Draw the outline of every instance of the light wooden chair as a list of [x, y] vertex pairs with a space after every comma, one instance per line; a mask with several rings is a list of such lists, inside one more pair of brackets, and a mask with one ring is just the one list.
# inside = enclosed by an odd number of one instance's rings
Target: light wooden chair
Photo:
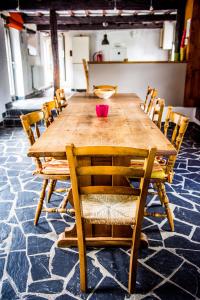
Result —
[[[169, 205], [169, 200], [166, 191], [165, 186], [165, 182], [172, 183], [174, 174], [173, 170], [176, 159], [177, 156], [170, 156], [167, 158], [159, 157], [155, 160], [151, 177], [151, 181], [154, 185], [155, 189], [158, 191], [158, 195], [162, 205], [165, 207], [165, 214], [160, 213], [156, 213], [152, 212], [152, 213], [146, 211], [145, 214], [146, 216], [157, 217], [167, 217], [170, 227], [171, 231], [174, 231], [174, 225], [173, 214]], [[170, 140], [176, 149], [178, 154], [186, 131], [189, 123], [189, 118], [181, 114], [172, 111], [172, 107], [169, 106], [164, 126], [164, 133], [167, 138], [168, 130], [170, 124], [174, 126]], [[144, 163], [137, 160], [131, 160], [131, 166], [139, 168]]]
[[153, 89], [152, 89], [148, 84], [147, 91], [144, 103], [140, 103], [142, 104], [140, 105], [143, 110], [145, 110], [148, 100], [149, 96]]
[[153, 98], [154, 99], [157, 95], [157, 90], [148, 85], [145, 99], [144, 103], [143, 103], [140, 105], [142, 109], [146, 112], [147, 112], [148, 107], [150, 103], [151, 98]]
[[55, 96], [54, 100], [47, 102], [44, 103], [42, 107], [42, 110], [44, 114], [44, 118], [45, 126], [47, 127], [54, 121], [54, 117], [53, 112], [55, 112], [55, 115], [58, 116], [60, 112], [60, 108], [58, 104], [58, 102]]
[[[60, 105], [59, 105], [56, 97], [54, 97], [54, 100], [47, 102], [44, 103], [42, 107], [42, 110], [44, 114], [44, 123], [46, 127], [50, 127], [48, 126], [54, 121], [54, 117], [59, 115], [59, 114], [62, 109]], [[59, 192], [66, 192], [69, 190], [63, 189], [55, 190], [56, 186], [57, 180], [50, 180], [48, 193], [47, 196], [47, 202], [51, 202], [50, 201], [51, 196], [54, 191]]]
[[86, 60], [87, 59], [82, 59], [82, 60], [84, 71], [86, 83], [86, 94], [89, 94], [89, 71], [88, 64]]
[[59, 110], [59, 111], [63, 111], [61, 110], [68, 105], [67, 99], [65, 98], [65, 94], [64, 89], [57, 89], [56, 92], [56, 99], [55, 98], [54, 96], [54, 100], [56, 100], [57, 100], [57, 106]]
[[[71, 195], [68, 194], [64, 199], [61, 208], [43, 208], [43, 204], [46, 192], [46, 189], [48, 185], [48, 180], [54, 181], [60, 180], [65, 181], [71, 178], [70, 177], [68, 162], [67, 160], [58, 160], [51, 158], [44, 159], [43, 161], [39, 158], [35, 158], [36, 165], [36, 169], [33, 174], [43, 179], [42, 191], [41, 192], [39, 202], [36, 209], [34, 224], [37, 225], [41, 212], [42, 211], [50, 213], [57, 212], [62, 213], [66, 213], [66, 205]], [[37, 138], [39, 138], [41, 133], [40, 132], [38, 124], [44, 121], [44, 113], [41, 111], [35, 111], [37, 112], [32, 112], [25, 115], [20, 116], [23, 128], [28, 138], [30, 145], [34, 144]], [[50, 190], [50, 197], [48, 194], [48, 199], [50, 199], [51, 191], [54, 187], [50, 187], [49, 192]]]
[[94, 85], [93, 87], [94, 91], [96, 89], [110, 89], [115, 91], [115, 94], [117, 94], [118, 86], [108, 85], [96, 85], [98, 86]]
[[[87, 287], [86, 254], [86, 250], [87, 238], [84, 233], [84, 225], [90, 224], [123, 225], [129, 225], [133, 227], [133, 231], [129, 272], [129, 284], [128, 288], [130, 293], [134, 291], [136, 280], [136, 275], [138, 251], [140, 240], [141, 227], [143, 219], [144, 208], [148, 191], [149, 180], [151, 175], [154, 159], [156, 152], [156, 147], [149, 150], [145, 149], [136, 149], [125, 147], [111, 147], [107, 146], [89, 147], [76, 147], [73, 145], [66, 146], [66, 153], [69, 162], [75, 211], [80, 267], [80, 288], [84, 293]], [[123, 166], [107, 166], [103, 165], [93, 166], [81, 166], [79, 163], [79, 158], [84, 156], [89, 157], [118, 157], [123, 158], [132, 157], [140, 157], [143, 161], [144, 165], [139, 169]], [[96, 186], [89, 185], [83, 187], [82, 178], [97, 175], [101, 177], [107, 175], [129, 177], [131, 176], [137, 178], [140, 182], [139, 188], [132, 188], [131, 185], [127, 186]]]
[[149, 115], [152, 121], [156, 124], [159, 129], [161, 129], [161, 125], [163, 112], [164, 111], [165, 101], [164, 99], [156, 98], [152, 100], [151, 109], [149, 112]]
[[155, 89], [152, 89], [148, 97], [146, 104], [144, 108], [145, 113], [149, 114], [152, 109], [154, 101], [154, 100], [158, 95], [158, 90], [154, 88]]

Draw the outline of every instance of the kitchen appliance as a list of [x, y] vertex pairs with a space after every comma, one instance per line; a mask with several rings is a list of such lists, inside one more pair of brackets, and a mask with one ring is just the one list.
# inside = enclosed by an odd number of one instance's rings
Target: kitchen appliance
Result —
[[73, 57], [72, 55], [73, 69], [73, 84], [72, 89], [76, 91], [79, 91], [86, 90], [86, 83], [84, 71], [83, 64], [82, 60], [84, 59], [89, 62], [89, 37], [87, 36], [74, 36], [72, 39], [72, 51]]

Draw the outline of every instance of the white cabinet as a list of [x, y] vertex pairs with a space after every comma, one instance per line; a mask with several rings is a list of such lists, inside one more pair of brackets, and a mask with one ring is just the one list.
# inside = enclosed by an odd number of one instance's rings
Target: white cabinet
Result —
[[165, 50], [171, 50], [172, 48], [173, 43], [174, 39], [174, 34], [175, 26], [174, 22], [165, 21], [163, 24], [162, 41], [162, 48]]
[[72, 37], [72, 52], [73, 72], [73, 87], [71, 87], [75, 90], [79, 90], [86, 89], [86, 83], [83, 66], [82, 61], [82, 59], [87, 59], [85, 60], [89, 61], [89, 37], [87, 36], [74, 36], [76, 37]]
[[88, 62], [89, 58], [89, 37], [87, 36], [82, 36], [80, 37], [73, 37], [72, 40], [72, 53], [73, 63], [82, 63], [82, 60], [83, 58], [87, 60]]

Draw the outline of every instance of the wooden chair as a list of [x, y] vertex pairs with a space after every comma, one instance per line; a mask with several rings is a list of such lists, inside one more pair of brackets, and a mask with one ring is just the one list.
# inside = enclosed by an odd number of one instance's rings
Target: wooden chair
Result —
[[151, 109], [149, 112], [149, 115], [152, 121], [156, 124], [159, 129], [161, 129], [161, 125], [163, 112], [164, 111], [165, 101], [164, 99], [156, 98], [154, 100], [153, 98]]
[[150, 86], [148, 85], [148, 87], [147, 87], [146, 97], [145, 97], [145, 100], [144, 103], [141, 104], [141, 107], [144, 111], [147, 112], [147, 110], [150, 100], [153, 97], [155, 98], [157, 95], [155, 95], [155, 97], [154, 97], [154, 91], [156, 90]]
[[[129, 286], [128, 288], [130, 293], [134, 291], [136, 280], [136, 275], [138, 251], [140, 240], [141, 227], [143, 219], [144, 210], [150, 177], [156, 152], [156, 148], [150, 149], [136, 149], [125, 147], [111, 147], [107, 146], [89, 147], [76, 147], [73, 145], [66, 146], [66, 153], [69, 162], [76, 221], [80, 267], [80, 288], [84, 293], [87, 287], [86, 268], [86, 249], [87, 241], [93, 238], [86, 239], [84, 232], [84, 226], [88, 224], [125, 225], [133, 226], [133, 231], [129, 273]], [[118, 157], [122, 158], [133, 157], [139, 157], [143, 159], [144, 165], [139, 169], [135, 169], [121, 164], [120, 166], [107, 166], [103, 165], [93, 166], [80, 166], [79, 159], [84, 156], [89, 157]], [[127, 177], [131, 176], [136, 178], [140, 181], [139, 188], [133, 188], [130, 186], [112, 186], [112, 182], [110, 186], [90, 185], [87, 178], [94, 175], [102, 177], [106, 175]], [[83, 186], [82, 179], [86, 178], [87, 186]], [[96, 236], [92, 239], [98, 239]]]
[[[167, 197], [165, 186], [165, 182], [172, 183], [174, 174], [173, 169], [174, 165], [176, 161], [176, 156], [171, 156], [167, 158], [159, 157], [155, 160], [151, 177], [151, 182], [154, 183], [154, 188], [158, 191], [158, 195], [161, 203], [165, 208], [166, 213], [162, 214], [163, 213], [153, 213], [155, 212], [150, 213], [146, 211], [144, 216], [159, 217], [167, 217], [170, 227], [171, 231], [174, 231], [174, 225], [173, 214], [170, 208], [168, 196]], [[174, 126], [170, 140], [176, 149], [178, 154], [187, 128], [189, 123], [189, 118], [181, 114], [173, 112], [171, 106], [168, 109], [164, 126], [164, 133], [167, 138], [169, 124], [173, 124]], [[143, 163], [138, 160], [131, 160], [131, 167], [140, 167]]]
[[99, 86], [94, 85], [93, 88], [94, 89], [108, 89], [115, 90], [115, 94], [117, 94], [118, 86], [108, 85], [97, 85]]
[[67, 99], [65, 98], [65, 94], [64, 89], [57, 89], [56, 92], [56, 99], [54, 97], [54, 100], [58, 100], [57, 101], [57, 105], [59, 110], [61, 111], [62, 109], [68, 105]]
[[147, 90], [147, 91], [144, 103], [140, 103], [142, 104], [140, 105], [143, 110], [145, 110], [148, 100], [150, 94], [153, 89], [148, 85]]
[[89, 71], [88, 64], [86, 60], [87, 59], [82, 59], [82, 60], [84, 71], [86, 83], [86, 94], [89, 94]]
[[[45, 196], [47, 185], [48, 187], [48, 180], [56, 181], [58, 180], [67, 181], [70, 177], [68, 162], [67, 160], [57, 160], [52, 158], [44, 159], [43, 161], [39, 158], [35, 158], [36, 165], [36, 169], [33, 174], [43, 179], [42, 190], [40, 196], [39, 202], [36, 209], [34, 224], [37, 225], [41, 212], [44, 211], [50, 213], [57, 212], [62, 213], [66, 213], [66, 205], [68, 200], [71, 195], [67, 195], [64, 199], [61, 208], [43, 208], [43, 204]], [[42, 111], [35, 111], [37, 112], [32, 112], [25, 115], [20, 116], [23, 128], [28, 138], [30, 145], [32, 145], [35, 143], [36, 139], [40, 137], [40, 132], [38, 124], [44, 121], [44, 115]], [[48, 194], [48, 199], [50, 199], [53, 187], [50, 186], [49, 192], [50, 196]]]
[[152, 89], [152, 91], [150, 93], [148, 98], [144, 109], [145, 113], [149, 114], [152, 109], [154, 103], [154, 99], [158, 96], [158, 92], [157, 89]]
[[[62, 108], [59, 105], [56, 97], [54, 97], [54, 100], [47, 102], [44, 103], [42, 109], [42, 110], [44, 114], [44, 123], [46, 127], [50, 127], [49, 126], [54, 120], [55, 115], [58, 116]], [[51, 196], [54, 191], [59, 192], [66, 192], [69, 190], [67, 189], [60, 189], [55, 190], [56, 186], [57, 180], [50, 180], [48, 193], [47, 196], [47, 202], [51, 202], [50, 201]], [[56, 114], [53, 114], [54, 113]]]
[[53, 112], [57, 113], [56, 114], [56, 116], [58, 116], [60, 112], [60, 108], [58, 104], [58, 102], [55, 96], [55, 99], [51, 101], [47, 102], [44, 103], [42, 107], [42, 110], [44, 114], [44, 118], [45, 126], [47, 127], [54, 121], [54, 117]]

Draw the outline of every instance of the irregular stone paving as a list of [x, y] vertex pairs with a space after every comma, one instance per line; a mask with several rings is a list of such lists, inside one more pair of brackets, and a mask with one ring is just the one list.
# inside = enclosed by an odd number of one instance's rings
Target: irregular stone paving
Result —
[[[34, 215], [42, 180], [33, 177], [34, 163], [26, 155], [28, 144], [21, 128], [14, 129], [0, 129], [0, 294], [0, 299], [8, 300], [20, 299], [35, 300], [54, 299], [58, 300], [73, 299], [118, 299], [188, 299], [200, 299], [200, 149], [200, 145], [193, 142], [187, 137], [184, 142], [175, 166], [176, 174], [172, 185], [167, 185], [167, 190], [175, 216], [175, 233], [170, 232], [166, 219], [145, 218], [143, 225], [144, 232], [148, 235], [150, 247], [141, 251], [137, 276], [136, 295], [128, 296], [127, 289], [129, 254], [129, 249], [91, 249], [87, 251], [88, 257], [88, 282], [89, 290], [88, 294], [82, 294], [79, 289], [79, 266], [77, 249], [61, 249], [56, 247], [56, 241], [59, 233], [63, 232], [64, 228], [73, 224], [74, 220], [71, 216], [55, 214], [47, 215], [43, 213], [36, 228], [33, 224]], [[63, 196], [55, 193], [52, 198], [53, 205], [58, 205]], [[159, 204], [157, 196], [149, 197], [149, 205], [155, 205]]]

